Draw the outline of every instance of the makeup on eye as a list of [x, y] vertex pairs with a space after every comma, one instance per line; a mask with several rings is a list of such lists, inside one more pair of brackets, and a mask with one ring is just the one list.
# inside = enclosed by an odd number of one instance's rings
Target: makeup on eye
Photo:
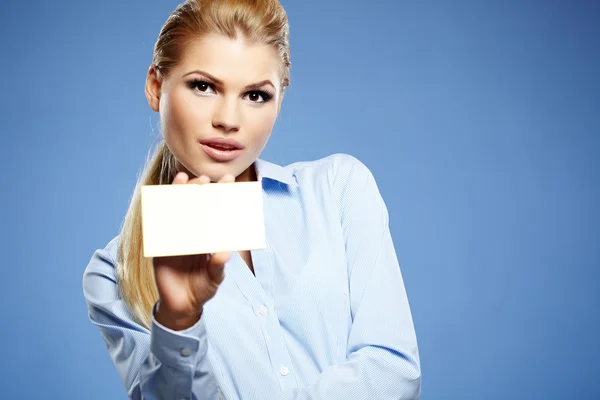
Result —
[[[258, 104], [268, 103], [274, 96], [274, 94], [270, 92], [265, 90], [254, 89], [248, 91], [244, 93], [243, 97], [249, 97], [250, 102]], [[188, 87], [193, 90], [200, 93], [208, 93], [209, 88], [216, 93], [216, 87], [215, 83], [213, 83], [206, 79], [195, 78], [187, 82]], [[265, 83], [260, 84], [247, 86], [250, 87], [258, 87], [262, 84], [263, 86]], [[260, 99], [255, 99], [258, 97]]]
[[[188, 84], [189, 88], [200, 92], [205, 93], [207, 89], [211, 88], [209, 89], [215, 90], [214, 86], [215, 85], [211, 83], [203, 80], [198, 79], [194, 79], [188, 82]], [[203, 90], [200, 89], [203, 88]]]

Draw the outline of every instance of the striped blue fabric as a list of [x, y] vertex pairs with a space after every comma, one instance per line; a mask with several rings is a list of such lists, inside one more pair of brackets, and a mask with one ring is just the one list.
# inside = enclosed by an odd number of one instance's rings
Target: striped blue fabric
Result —
[[119, 295], [115, 271], [118, 236], [94, 253], [83, 277], [83, 288], [91, 321], [100, 331], [130, 399], [229, 399], [258, 400], [419, 399], [421, 390], [420, 364], [416, 338], [403, 280], [389, 229], [387, 209], [371, 172], [361, 161], [347, 154], [334, 154], [319, 160], [296, 163], [283, 167], [258, 158], [255, 167], [263, 188], [267, 248], [251, 251], [255, 272], [254, 276], [237, 251], [224, 267], [226, 276], [217, 293], [205, 306], [200, 322], [185, 331], [172, 331], [153, 321], [150, 331], [137, 323]]

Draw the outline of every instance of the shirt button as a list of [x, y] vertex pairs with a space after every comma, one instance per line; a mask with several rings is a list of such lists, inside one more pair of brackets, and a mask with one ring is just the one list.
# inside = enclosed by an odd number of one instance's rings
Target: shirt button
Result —
[[259, 311], [260, 315], [264, 315], [263, 316], [267, 314], [268, 312], [268, 308], [263, 305], [261, 305], [259, 309]]
[[289, 374], [289, 369], [285, 366], [281, 366], [280, 370], [280, 374], [283, 376], [285, 376]]
[[186, 347], [185, 347], [180, 350], [180, 354], [185, 357], [189, 356], [191, 353], [191, 349]]

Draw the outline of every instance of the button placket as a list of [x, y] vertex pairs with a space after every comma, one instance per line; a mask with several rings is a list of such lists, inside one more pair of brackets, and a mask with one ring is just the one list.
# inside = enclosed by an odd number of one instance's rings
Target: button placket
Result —
[[289, 373], [289, 369], [284, 365], [283, 364], [280, 368], [280, 374], [283, 376], [287, 376]]
[[186, 347], [182, 348], [181, 347], [180, 354], [184, 357], [188, 357], [191, 353], [191, 349]]
[[268, 309], [265, 305], [261, 305], [258, 310], [258, 314], [264, 316], [268, 313]]

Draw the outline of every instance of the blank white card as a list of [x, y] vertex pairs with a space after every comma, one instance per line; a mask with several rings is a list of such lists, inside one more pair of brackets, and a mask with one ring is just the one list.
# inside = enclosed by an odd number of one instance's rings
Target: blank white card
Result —
[[236, 251], [266, 248], [262, 188], [261, 181], [247, 182], [216, 183], [202, 184], [154, 185], [141, 186], [142, 224], [144, 257], [150, 257], [212, 253], [223, 251]]

